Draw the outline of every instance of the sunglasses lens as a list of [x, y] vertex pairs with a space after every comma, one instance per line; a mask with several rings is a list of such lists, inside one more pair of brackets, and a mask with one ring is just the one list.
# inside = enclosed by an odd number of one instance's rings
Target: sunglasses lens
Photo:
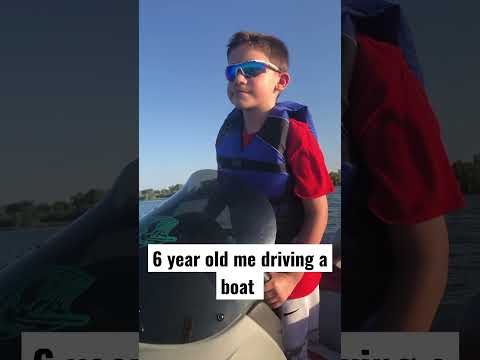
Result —
[[257, 76], [262, 73], [265, 72], [266, 67], [264, 64], [260, 63], [244, 63], [246, 64], [242, 66], [243, 73], [244, 72], [246, 77], [248, 77], [248, 78]]
[[239, 69], [238, 65], [230, 65], [229, 67], [228, 65], [225, 71], [225, 74], [228, 81], [232, 81], [235, 79], [237, 70]]
[[238, 70], [241, 69], [245, 77], [249, 78], [257, 76], [262, 73], [266, 71], [266, 65], [261, 63], [255, 62], [248, 62], [240, 64], [232, 65], [227, 66], [225, 74], [228, 81], [234, 81]]

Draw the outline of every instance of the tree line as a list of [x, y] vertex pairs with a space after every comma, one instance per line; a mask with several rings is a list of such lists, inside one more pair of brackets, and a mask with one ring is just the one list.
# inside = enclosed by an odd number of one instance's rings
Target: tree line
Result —
[[480, 153], [478, 153], [473, 155], [473, 161], [455, 161], [452, 166], [461, 188], [463, 193], [467, 194], [480, 193]]
[[0, 207], [0, 228], [41, 226], [63, 224], [72, 221], [97, 203], [105, 194], [104, 190], [92, 189], [84, 193], [80, 192], [72, 196], [66, 201], [57, 201], [49, 203], [43, 202], [37, 204], [33, 201], [20, 201], [8, 204], [4, 206]]
[[[72, 221], [89, 209], [95, 206], [96, 203], [102, 199], [105, 194], [105, 190], [91, 189], [84, 193], [80, 192], [72, 196], [67, 201], [42, 202], [38, 203], [27, 200], [14, 202], [0, 207], [0, 228], [11, 228], [41, 226], [48, 226], [64, 224]], [[147, 189], [139, 191], [139, 200], [154, 200], [168, 197], [180, 190], [183, 184], [175, 184], [159, 190], [151, 189]], [[335, 187], [341, 185], [341, 179], [340, 170], [328, 173]]]
[[[178, 191], [182, 186], [182, 184], [176, 184], [160, 190], [150, 189], [152, 188], [139, 191], [139, 201], [150, 200], [156, 200], [169, 197]], [[335, 187], [341, 185], [341, 179], [340, 170], [334, 172], [330, 172], [329, 175]]]
[[[95, 205], [105, 194], [105, 190], [92, 189], [84, 193], [80, 192], [70, 197], [67, 201], [43, 202], [37, 204], [33, 201], [20, 201], [5, 205], [0, 207], [0, 228], [23, 227], [61, 224], [69, 222], [73, 220]], [[453, 163], [452, 167], [460, 185], [462, 191], [466, 194], [480, 193], [480, 153], [476, 153], [473, 157], [472, 161], [464, 161], [458, 160]], [[149, 189], [139, 191], [139, 200], [154, 200], [168, 197], [172, 195], [181, 188], [182, 184], [176, 184], [159, 190]], [[332, 183], [336, 186], [341, 186], [341, 174], [339, 169], [338, 171], [329, 173]]]
[[149, 189], [141, 190], [139, 193], [139, 199], [140, 201], [149, 200], [155, 200], [165, 198], [170, 196], [177, 192], [182, 186], [182, 184], [176, 184], [160, 190]]
[[329, 175], [332, 182], [334, 186], [341, 186], [341, 171], [339, 170], [335, 172], [330, 172]]

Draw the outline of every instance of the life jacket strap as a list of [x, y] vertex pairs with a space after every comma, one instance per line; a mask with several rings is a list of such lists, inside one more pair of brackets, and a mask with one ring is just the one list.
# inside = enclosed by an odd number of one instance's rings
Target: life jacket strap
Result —
[[283, 172], [287, 172], [287, 166], [284, 164], [277, 164], [258, 161], [246, 159], [239, 158], [235, 158], [217, 157], [217, 161], [220, 169], [224, 169], [241, 170], [239, 169], [247, 170], [276, 173]]

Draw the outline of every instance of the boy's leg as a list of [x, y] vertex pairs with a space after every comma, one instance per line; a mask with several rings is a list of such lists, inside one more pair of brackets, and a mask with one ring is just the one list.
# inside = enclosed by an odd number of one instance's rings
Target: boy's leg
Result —
[[310, 294], [302, 298], [288, 300], [281, 306], [281, 316], [283, 336], [283, 343], [288, 360], [308, 360], [307, 345], [307, 340], [310, 331], [316, 332], [318, 325], [318, 310], [319, 294], [318, 287]]

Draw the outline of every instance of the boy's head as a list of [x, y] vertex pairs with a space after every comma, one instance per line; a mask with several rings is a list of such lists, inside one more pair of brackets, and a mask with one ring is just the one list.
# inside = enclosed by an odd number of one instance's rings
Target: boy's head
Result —
[[[228, 82], [227, 93], [230, 100], [236, 107], [242, 110], [256, 109], [262, 111], [268, 111], [274, 106], [279, 95], [287, 86], [289, 82], [288, 65], [289, 61], [288, 50], [284, 43], [275, 37], [254, 32], [237, 32], [231, 38], [228, 44], [227, 57], [229, 66], [226, 72]], [[241, 64], [238, 66], [230, 67], [234, 64]], [[259, 62], [246, 62], [255, 60]]]

